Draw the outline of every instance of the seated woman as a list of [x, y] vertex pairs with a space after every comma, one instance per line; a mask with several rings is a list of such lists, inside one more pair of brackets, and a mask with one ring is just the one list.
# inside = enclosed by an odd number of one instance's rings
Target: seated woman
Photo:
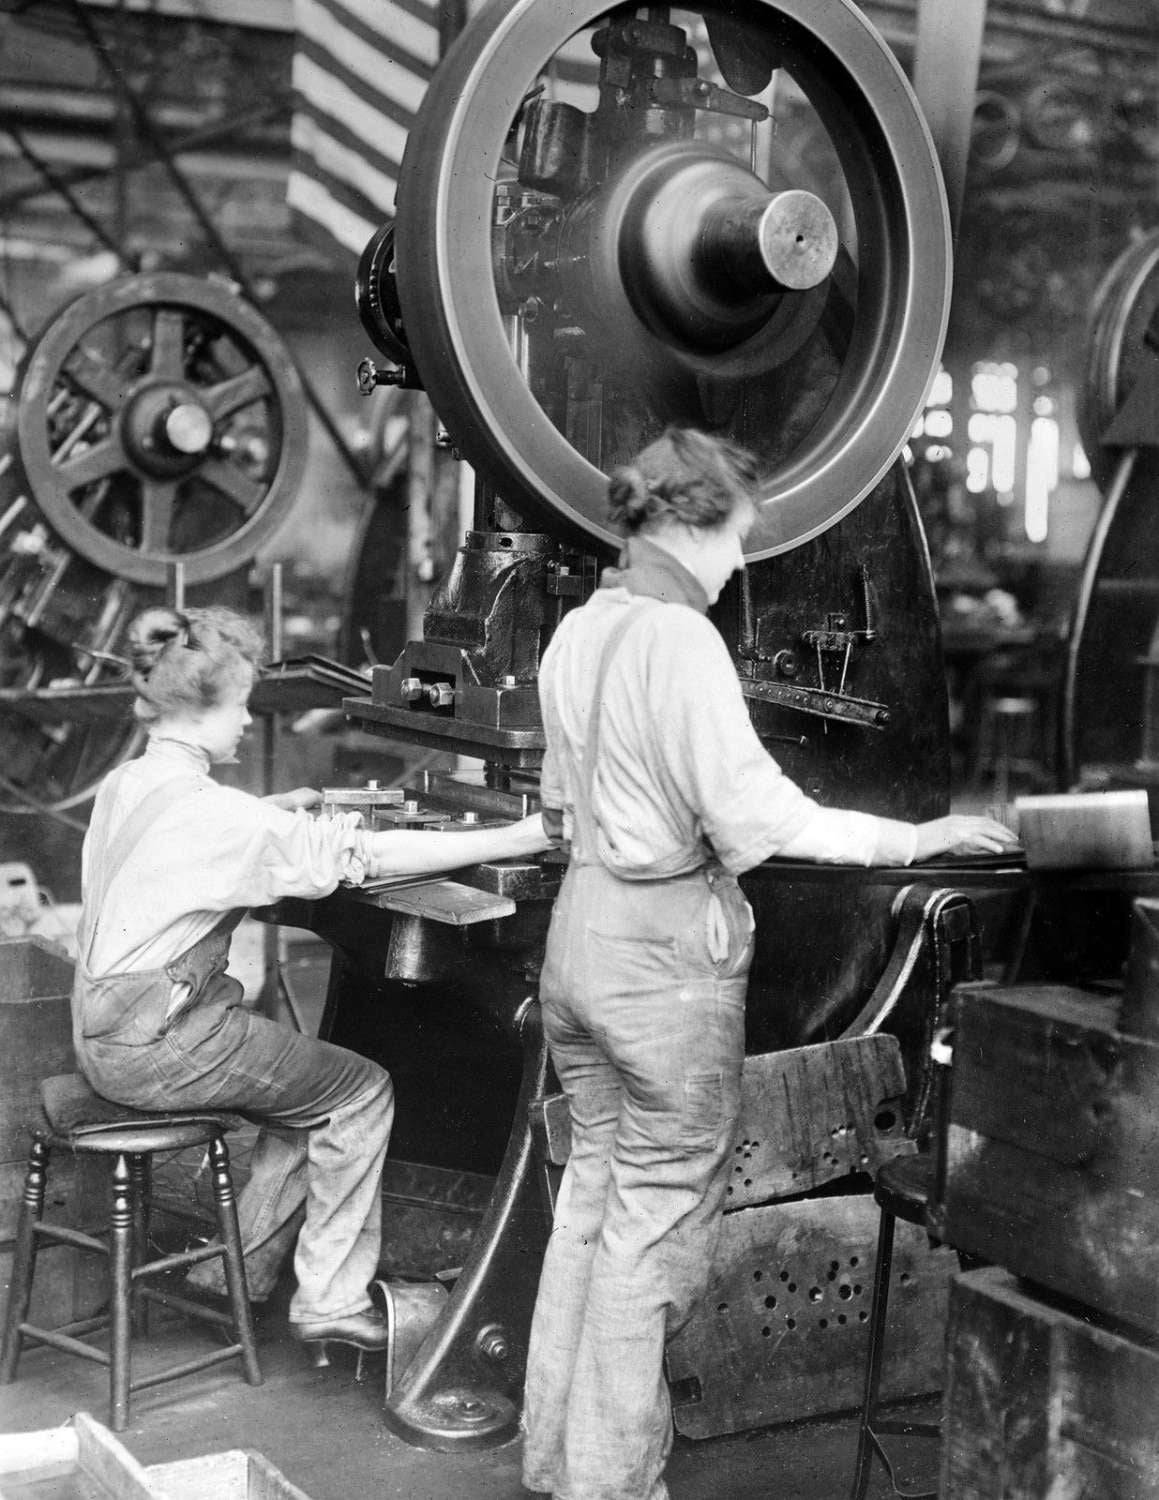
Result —
[[[533, 854], [549, 846], [538, 814], [506, 827], [449, 832], [364, 830], [354, 814], [326, 822], [306, 815], [322, 798], [307, 787], [265, 799], [213, 782], [210, 765], [231, 762], [250, 717], [247, 705], [262, 647], [260, 635], [244, 617], [222, 608], [147, 610], [129, 630], [137, 715], [150, 731], [144, 754], [113, 769], [98, 791], [82, 855], [82, 914], [73, 1007], [74, 1042], [80, 1066], [94, 1089], [113, 1101], [144, 1109], [232, 1109], [262, 1124], [249, 1177], [238, 1202], [250, 1298], [266, 1298], [297, 1230], [289, 1329], [296, 1338], [323, 1348], [330, 1339], [373, 1350], [386, 1344], [386, 1327], [367, 1290], [377, 1271], [381, 1232], [380, 1179], [394, 1117], [390, 1075], [363, 1057], [268, 1019], [243, 1005], [243, 986], [226, 971], [232, 932], [246, 909], [287, 897], [322, 898], [344, 880], [444, 871], [480, 861]], [[222, 1269], [210, 1262], [190, 1276], [192, 1283], [217, 1290]]]

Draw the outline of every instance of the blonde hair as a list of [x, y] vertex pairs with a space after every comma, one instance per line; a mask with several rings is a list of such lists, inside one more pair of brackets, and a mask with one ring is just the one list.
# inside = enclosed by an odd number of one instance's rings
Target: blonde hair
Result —
[[249, 619], [225, 607], [211, 606], [180, 611], [166, 607], [148, 608], [129, 626], [128, 639], [132, 670], [131, 680], [138, 695], [133, 710], [139, 721], [149, 725], [169, 716], [194, 713], [219, 705], [230, 692], [250, 687], [265, 647], [261, 633]]
[[707, 529], [722, 525], [741, 504], [755, 504], [759, 473], [757, 457], [735, 443], [694, 429], [671, 427], [639, 453], [633, 463], [613, 469], [609, 482], [609, 512], [613, 523], [629, 534], [657, 529], [671, 522]]

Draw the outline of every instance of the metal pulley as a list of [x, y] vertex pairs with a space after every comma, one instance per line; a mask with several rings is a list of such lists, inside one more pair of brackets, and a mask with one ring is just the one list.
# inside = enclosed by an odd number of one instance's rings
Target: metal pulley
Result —
[[[1151, 232], [1118, 257], [1096, 291], [1088, 321], [1088, 362], [1078, 412], [1080, 434], [1093, 476], [1105, 492], [1125, 451], [1156, 438], [1156, 394], [1159, 390], [1159, 232]], [[1127, 403], [1146, 407], [1134, 414]]]
[[181, 562], [189, 584], [211, 581], [244, 564], [274, 535], [294, 501], [304, 466], [307, 437], [306, 401], [293, 365], [280, 338], [258, 312], [226, 284], [173, 273], [122, 278], [77, 299], [56, 315], [28, 348], [18, 374], [17, 454], [32, 499], [59, 538], [82, 557], [113, 575], [141, 585], [162, 585], [174, 563]]
[[414, 366], [459, 451], [514, 510], [582, 542], [617, 542], [605, 520], [606, 473], [672, 421], [701, 427], [744, 441], [763, 461], [761, 516], [750, 540], [750, 558], [771, 557], [825, 531], [864, 498], [896, 458], [925, 402], [940, 356], [950, 296], [950, 224], [935, 150], [909, 85], [885, 42], [848, 0], [747, 0], [725, 19], [707, 6], [632, 14], [588, 0], [491, 0], [440, 64], [407, 143], [392, 250], [382, 238], [367, 249], [379, 277], [394, 260], [394, 289], [374, 292], [379, 321]]

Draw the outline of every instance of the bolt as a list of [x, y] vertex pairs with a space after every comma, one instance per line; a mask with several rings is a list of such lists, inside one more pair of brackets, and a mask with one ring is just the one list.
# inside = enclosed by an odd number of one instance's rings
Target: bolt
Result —
[[438, 682], [427, 687], [426, 695], [432, 707], [439, 708], [450, 706], [454, 700], [455, 693], [450, 683], [446, 682]]
[[426, 696], [426, 691], [424, 685], [418, 677], [408, 677], [401, 680], [400, 689], [402, 698], [408, 702], [414, 702]]
[[476, 1345], [479, 1351], [484, 1357], [500, 1363], [504, 1362], [511, 1356], [511, 1346], [505, 1330], [499, 1325], [491, 1325], [481, 1330], [476, 1339]]
[[460, 820], [464, 825], [473, 825], [479, 822], [479, 814], [471, 809], [462, 813]]
[[409, 815], [417, 814], [419, 810], [419, 802], [414, 799], [405, 799], [402, 805], [402, 811]]
[[515, 676], [511, 674], [504, 674], [501, 680], [501, 686], [509, 688], [514, 688], [517, 684], [517, 680]]

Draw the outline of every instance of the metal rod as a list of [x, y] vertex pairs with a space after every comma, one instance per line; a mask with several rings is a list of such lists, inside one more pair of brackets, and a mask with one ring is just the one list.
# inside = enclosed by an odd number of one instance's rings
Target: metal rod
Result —
[[[272, 97], [258, 105], [233, 112], [210, 124], [175, 136], [167, 142], [170, 151], [177, 155], [214, 145], [220, 140], [233, 141], [251, 123], [260, 124], [291, 112], [290, 97]], [[0, 195], [0, 218], [4, 217], [11, 209], [51, 191], [60, 191], [62, 186], [69, 188], [110, 176], [114, 168], [106, 165], [90, 165], [54, 170], [55, 184], [27, 184]], [[152, 164], [149, 158], [124, 162], [123, 169], [128, 173], [140, 172]]]
[[121, 259], [122, 251], [110, 234], [78, 199], [60, 173], [43, 160], [31, 146], [23, 132], [9, 122], [5, 127], [24, 159], [43, 179], [47, 187], [58, 195], [78, 220], [87, 227], [97, 240]]

